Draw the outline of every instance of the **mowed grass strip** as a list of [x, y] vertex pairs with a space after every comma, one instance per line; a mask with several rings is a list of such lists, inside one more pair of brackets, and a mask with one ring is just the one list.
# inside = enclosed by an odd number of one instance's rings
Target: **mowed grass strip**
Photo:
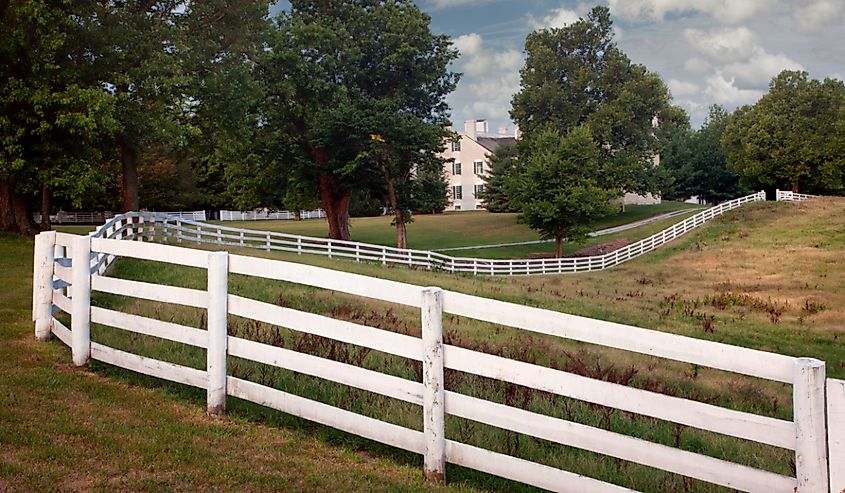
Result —
[[[242, 491], [246, 492], [285, 491], [365, 491], [442, 491], [422, 482], [421, 465], [415, 456], [368, 452], [348, 445], [347, 437], [339, 432], [326, 438], [314, 433], [307, 423], [283, 427], [271, 419], [256, 422], [252, 418], [261, 411], [231, 398], [232, 414], [223, 420], [205, 416], [205, 393], [114, 370], [100, 364], [96, 373], [71, 367], [69, 350], [57, 341], [42, 344], [34, 339], [31, 317], [32, 242], [6, 234], [0, 235], [0, 280], [3, 287], [0, 308], [0, 432], [0, 492], [103, 491]], [[447, 491], [474, 491], [460, 484], [449, 487]]]
[[[415, 215], [413, 222], [408, 225], [408, 244], [411, 249], [433, 249], [530, 241], [539, 240], [538, 234], [527, 226], [517, 222], [517, 213], [492, 213], [485, 211], [465, 211], [431, 215]], [[299, 221], [228, 221], [219, 223], [230, 227], [272, 231], [323, 238], [327, 233], [327, 226], [324, 218]], [[390, 246], [395, 246], [395, 229], [391, 224], [392, 216], [351, 218], [350, 230], [353, 241]], [[665, 202], [657, 205], [641, 206], [626, 206], [626, 211], [610, 216], [592, 226], [594, 230], [617, 226], [668, 212], [700, 206], [676, 202]]]

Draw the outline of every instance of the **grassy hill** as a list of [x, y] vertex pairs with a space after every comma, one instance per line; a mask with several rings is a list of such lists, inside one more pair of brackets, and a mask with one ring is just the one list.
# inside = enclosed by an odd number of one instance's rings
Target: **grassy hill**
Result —
[[[525, 225], [517, 222], [517, 213], [491, 213], [484, 211], [466, 211], [432, 215], [416, 215], [413, 222], [408, 225], [408, 240], [410, 249], [432, 249], [539, 240], [538, 234]], [[395, 246], [395, 229], [391, 226], [392, 216], [351, 218], [350, 230], [354, 241], [391, 246]], [[316, 237], [325, 237], [327, 232], [326, 222], [322, 219], [299, 221], [249, 221], [221, 222], [226, 226], [274, 231]], [[700, 206], [676, 202], [665, 202], [657, 205], [641, 206], [627, 206], [625, 211], [606, 218], [594, 225], [594, 229], [612, 227], [676, 210], [696, 208]], [[553, 247], [541, 246], [539, 251], [553, 251]]]
[[[32, 245], [3, 236], [0, 271], [14, 292], [2, 309], [2, 354], [10, 363], [0, 375], [6, 401], [0, 405], [0, 490], [21, 483], [20, 490], [83, 489], [133, 489], [144, 490], [213, 488], [217, 481], [240, 490], [278, 489], [327, 491], [420, 490], [418, 458], [254, 406], [233, 401], [229, 420], [213, 420], [203, 417], [203, 394], [96, 363], [92, 372], [69, 370], [69, 351], [58, 343], [38, 344], [31, 337], [28, 276]], [[845, 289], [845, 199], [827, 199], [805, 203], [766, 203], [747, 205], [651, 254], [609, 271], [587, 274], [537, 277], [474, 277], [287, 254], [246, 251], [242, 253], [310, 263], [422, 285], [436, 285], [448, 289], [765, 350], [824, 359], [830, 376], [845, 377], [845, 311], [840, 298]], [[648, 389], [784, 419], [792, 417], [790, 387], [673, 362], [525, 333], [450, 316], [443, 324], [450, 343]], [[788, 452], [685, 428], [477, 378], [454, 376], [449, 388], [497, 401], [786, 474], [792, 471]], [[450, 418], [447, 436], [647, 491], [723, 491], [714, 487], [655, 470]], [[232, 276], [232, 291], [258, 299], [418, 336], [418, 312], [325, 291]], [[258, 366], [239, 365], [238, 375], [412, 428], [419, 427], [419, 410], [341, 386]], [[414, 366], [373, 352], [363, 355], [352, 348], [345, 352], [285, 330], [233, 319], [232, 330], [239, 335], [273, 339], [282, 346], [306, 348], [324, 357], [360, 357], [364, 366], [407, 378], [416, 378]], [[203, 354], [103, 327], [92, 328], [94, 340], [179, 363], [201, 367]], [[120, 261], [113, 275], [192, 287], [202, 287], [205, 277], [196, 270], [135, 261]], [[169, 309], [120, 297], [95, 296], [96, 304], [202, 327], [202, 313], [189, 309]], [[447, 472], [453, 487], [507, 491], [527, 488], [452, 467]], [[84, 471], [73, 470], [78, 463], [87, 464]]]

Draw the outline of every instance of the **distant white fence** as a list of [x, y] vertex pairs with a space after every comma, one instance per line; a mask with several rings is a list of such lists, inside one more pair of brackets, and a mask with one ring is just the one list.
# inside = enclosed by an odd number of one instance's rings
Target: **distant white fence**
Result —
[[[149, 239], [150, 225], [137, 216], [118, 220], [88, 237], [46, 232], [36, 238], [34, 314], [36, 336], [44, 341], [51, 333], [72, 349], [73, 364], [83, 365], [92, 359], [155, 377], [205, 389], [209, 413], [224, 412], [227, 396], [234, 396], [370, 439], [423, 455], [426, 478], [443, 480], [446, 461], [550, 490], [569, 492], [622, 492], [630, 489], [445, 438], [445, 415], [451, 415], [743, 491], [828, 493], [828, 476], [843, 481], [843, 425], [844, 382], [829, 381], [830, 457], [838, 462], [828, 462], [825, 414], [825, 365], [822, 361], [776, 354], [467, 295], [293, 263], [143, 242]], [[518, 329], [708, 367], [792, 385], [795, 417], [788, 421], [656, 393], [445, 344], [442, 327], [443, 314], [465, 317]], [[482, 399], [444, 390], [444, 369], [473, 374], [724, 435], [795, 451], [795, 478]], [[228, 274], [295, 283], [417, 308], [421, 313], [422, 337], [418, 338], [271, 304], [229, 293]], [[227, 355], [310, 375], [422, 406], [423, 432], [398, 426], [228, 375]], [[376, 350], [423, 363], [422, 381], [412, 381], [363, 368], [227, 335], [227, 319], [233, 315]], [[91, 340], [91, 322], [206, 349], [206, 369], [195, 369], [122, 351]], [[100, 276], [106, 259], [127, 257], [207, 269], [207, 289], [199, 290]], [[208, 331], [90, 305], [93, 291], [200, 308], [207, 311]], [[70, 329], [53, 315], [56, 311], [70, 315]], [[845, 487], [845, 483], [836, 483], [833, 492]]]
[[[297, 218], [295, 212], [287, 211], [279, 211], [271, 212], [268, 208], [244, 212], [238, 211], [221, 210], [219, 220], [222, 221], [244, 221], [267, 220], [293, 220]], [[300, 211], [300, 219], [305, 219], [326, 218], [325, 211], [321, 209], [310, 211]]]
[[158, 213], [163, 214], [171, 217], [175, 217], [181, 219], [191, 220], [198, 221], [204, 221], [208, 220], [208, 218], [205, 209], [200, 211], [168, 211]]
[[[56, 215], [49, 215], [51, 224], [95, 224], [104, 222], [115, 217], [114, 212], [71, 212], [59, 211]], [[160, 212], [160, 214], [186, 219], [200, 221], [207, 221], [206, 211], [169, 211], [167, 212]], [[36, 223], [40, 223], [42, 216], [40, 213], [34, 213], [33, 218]]]
[[778, 189], [776, 192], [776, 201], [802, 201], [810, 199], [820, 197], [817, 195], [802, 194], [790, 191], [783, 191]]
[[714, 206], [692, 216], [656, 234], [606, 254], [586, 257], [499, 260], [463, 257], [453, 257], [433, 251], [406, 249], [363, 243], [303, 236], [274, 232], [230, 227], [185, 220], [178, 220], [155, 214], [146, 216], [148, 221], [156, 223], [155, 236], [157, 241], [206, 243], [327, 256], [388, 264], [397, 264], [455, 272], [491, 275], [519, 275], [573, 273], [603, 270], [620, 264], [656, 249], [724, 213], [748, 203], [765, 200], [765, 192], [759, 192]]

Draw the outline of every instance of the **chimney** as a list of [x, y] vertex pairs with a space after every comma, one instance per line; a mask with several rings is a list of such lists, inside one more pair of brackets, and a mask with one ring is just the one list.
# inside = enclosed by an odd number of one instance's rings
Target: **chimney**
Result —
[[464, 127], [464, 132], [470, 139], [475, 140], [477, 139], [477, 120], [466, 120]]
[[509, 129], [506, 127], [500, 127], [498, 130], [498, 135], [501, 136], [508, 136], [509, 134]]
[[518, 126], [516, 126], [514, 132], [514, 137], [516, 140], [520, 140], [522, 134]]

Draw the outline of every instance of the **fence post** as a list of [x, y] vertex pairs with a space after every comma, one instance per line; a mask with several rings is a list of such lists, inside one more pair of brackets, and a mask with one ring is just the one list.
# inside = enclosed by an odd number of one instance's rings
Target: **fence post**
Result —
[[271, 249], [271, 233], [268, 231], [266, 234], [266, 251], [268, 251], [268, 253]]
[[426, 481], [440, 483], [445, 482], [445, 402], [442, 316], [443, 312], [443, 293], [440, 288], [429, 287], [422, 290], [422, 305], [421, 310], [423, 353], [423, 384], [424, 456], [424, 476]]
[[798, 358], [795, 363], [793, 387], [793, 410], [796, 429], [796, 453], [795, 460], [798, 485], [798, 490], [802, 493], [828, 493], [828, 486], [825, 418], [825, 362], [810, 358]]
[[47, 231], [39, 234], [35, 237], [35, 257], [33, 283], [34, 290], [33, 303], [33, 319], [35, 323], [35, 335], [38, 340], [44, 341], [50, 338], [50, 324], [52, 317], [52, 296], [53, 290], [54, 256], [56, 237], [56, 231]]
[[227, 324], [228, 314], [228, 252], [209, 252], [208, 257], [208, 275], [207, 279], [208, 299], [208, 311], [207, 315], [208, 325], [207, 372], [208, 379], [207, 396], [207, 412], [211, 415], [221, 415], [225, 412], [226, 402], [226, 386], [227, 370], [226, 366], [228, 334]]
[[71, 314], [71, 336], [72, 358], [75, 366], [82, 366], [88, 363], [90, 356], [90, 268], [91, 238], [87, 236], [81, 236], [74, 239], [72, 245], [72, 267], [71, 271], [72, 285]]
[[775, 198], [776, 201], [780, 201], [780, 190], [778, 189], [776, 189]]
[[827, 414], [828, 450], [830, 493], [840, 493], [845, 490], [845, 380], [827, 379]]

